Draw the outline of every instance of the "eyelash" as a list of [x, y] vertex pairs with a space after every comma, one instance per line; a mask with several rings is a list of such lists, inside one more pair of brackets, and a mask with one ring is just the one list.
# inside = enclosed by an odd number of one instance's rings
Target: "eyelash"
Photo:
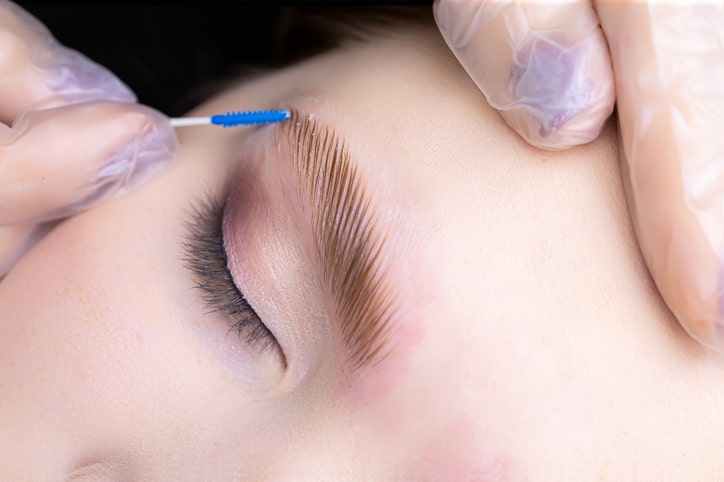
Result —
[[201, 296], [210, 312], [217, 312], [229, 320], [231, 325], [227, 334], [236, 331], [241, 340], [242, 335], [248, 344], [258, 348], [262, 351], [273, 348], [279, 349], [278, 341], [256, 313], [237, 286], [228, 268], [227, 259], [222, 230], [222, 223], [224, 206], [208, 194], [202, 201], [194, 206], [187, 226], [188, 238], [183, 244], [185, 254], [183, 259], [186, 267], [195, 275], [196, 288], [201, 292]]

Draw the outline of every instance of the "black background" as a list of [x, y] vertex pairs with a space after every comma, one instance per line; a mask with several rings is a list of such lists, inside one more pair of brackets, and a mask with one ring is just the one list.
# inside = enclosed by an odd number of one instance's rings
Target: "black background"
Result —
[[27, 1], [17, 0], [18, 4], [45, 24], [60, 42], [79, 51], [114, 72], [136, 93], [140, 102], [153, 107], [173, 117], [181, 115], [196, 105], [208, 95], [208, 91], [197, 89], [212, 82], [243, 72], [245, 67], [273, 67], [284, 65], [329, 47], [331, 39], [298, 20], [306, 14], [323, 13], [339, 7], [363, 10], [382, 5], [400, 6], [433, 3], [419, 0], [337, 2], [321, 1], [292, 2], [286, 1], [201, 0], [171, 1]]
[[19, 5], [42, 21], [60, 42], [79, 51], [113, 71], [136, 93], [140, 102], [154, 107], [171, 116], [181, 115], [201, 100], [193, 92], [193, 88], [231, 74], [241, 65], [273, 66], [287, 62], [285, 39], [286, 21], [293, 12], [308, 6], [303, 4], [290, 5], [272, 2], [260, 3], [236, 2], [132, 2], [29, 2], [17, 1]]

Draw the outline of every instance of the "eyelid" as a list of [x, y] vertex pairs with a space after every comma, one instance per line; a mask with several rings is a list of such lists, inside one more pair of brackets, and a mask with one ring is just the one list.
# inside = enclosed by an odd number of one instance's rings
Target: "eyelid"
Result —
[[258, 316], [244, 296], [230, 273], [222, 230], [222, 223], [225, 204], [220, 203], [215, 197], [207, 195], [201, 202], [193, 207], [191, 219], [187, 226], [188, 238], [184, 243], [184, 263], [194, 274], [196, 286], [209, 311], [219, 313], [231, 323], [226, 335], [236, 330], [240, 338], [244, 335], [246, 343], [262, 352], [273, 349], [281, 355], [282, 364], [286, 367], [286, 360], [278, 342], [273, 334]]
[[[230, 297], [226, 311], [232, 316], [234, 320], [227, 333], [227, 337], [230, 332], [236, 331], [239, 335], [245, 334], [246, 342], [252, 345], [260, 347], [262, 351], [271, 348], [274, 344], [282, 353], [282, 358], [284, 359], [283, 352], [275, 336], [263, 322], [238, 286], [229, 269], [228, 262], [228, 256], [223, 238], [223, 231], [221, 231], [222, 241], [219, 243], [224, 266], [223, 278], [227, 285], [231, 285], [232, 291], [227, 293]], [[286, 360], [284, 364], [286, 368]]]

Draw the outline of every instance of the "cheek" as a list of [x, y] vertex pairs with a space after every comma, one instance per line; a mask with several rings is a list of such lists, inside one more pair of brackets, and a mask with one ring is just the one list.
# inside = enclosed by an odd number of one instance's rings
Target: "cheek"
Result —
[[203, 323], [205, 307], [195, 300], [192, 279], [181, 263], [185, 199], [167, 194], [163, 200], [142, 195], [131, 196], [68, 220], [59, 226], [19, 263], [0, 286], [0, 387], [13, 387], [0, 396], [0, 427], [7, 416], [23, 419], [15, 425], [20, 436], [34, 431], [36, 440], [53, 440], [52, 446], [40, 449], [29, 440], [28, 446], [36, 459], [44, 450], [72, 465], [95, 460], [129, 459], [139, 471], [194, 465], [208, 473], [224, 469], [256, 452], [244, 438], [252, 422], [253, 403], [200, 347], [191, 325]]
[[473, 422], [460, 417], [438, 433], [424, 448], [419, 458], [409, 466], [404, 473], [411, 474], [417, 474], [412, 479], [420, 479], [431, 478], [438, 480], [453, 480], [477, 482], [485, 482], [489, 481], [502, 482], [521, 479], [514, 477], [514, 465], [513, 458], [508, 454], [495, 448], [495, 441], [480, 442], [480, 434], [475, 431]]
[[[106, 212], [109, 218], [100, 218], [100, 210], [71, 220], [60, 226], [23, 260], [5, 281], [0, 292], [0, 303], [5, 314], [2, 322], [8, 336], [2, 336], [5, 352], [17, 368], [14, 378], [32, 388], [32, 400], [38, 404], [37, 412], [49, 417], [51, 425], [70, 432], [91, 434], [103, 424], [103, 430], [122, 430], [127, 424], [137, 429], [137, 420], [129, 419], [147, 402], [146, 397], [154, 392], [153, 378], [176, 375], [174, 355], [179, 352], [166, 346], [172, 341], [184, 343], [183, 338], [169, 330], [170, 321], [179, 314], [164, 307], [175, 306], [183, 311], [183, 304], [175, 304], [170, 294], [179, 291], [166, 288], [159, 278], [164, 269], [151, 259], [156, 242], [146, 242], [154, 235], [126, 221], [120, 212]], [[92, 419], [85, 415], [89, 406], [98, 411]]]

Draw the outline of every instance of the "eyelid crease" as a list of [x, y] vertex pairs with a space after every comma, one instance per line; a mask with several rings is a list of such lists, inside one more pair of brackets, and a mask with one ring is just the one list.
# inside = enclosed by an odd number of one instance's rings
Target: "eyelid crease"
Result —
[[291, 141], [291, 158], [299, 181], [297, 185], [302, 199], [307, 199], [310, 210], [313, 234], [322, 271], [322, 280], [331, 290], [335, 303], [336, 316], [340, 319], [343, 341], [350, 351], [350, 360], [353, 371], [377, 363], [388, 355], [385, 345], [392, 318], [396, 311], [391, 289], [381, 265], [387, 239], [378, 229], [364, 180], [352, 159], [347, 145], [330, 127], [291, 109], [291, 118], [278, 128], [283, 140]]
[[218, 312], [232, 321], [226, 335], [235, 332], [251, 346], [258, 348], [261, 352], [273, 349], [278, 350], [284, 370], [287, 365], [286, 358], [276, 338], [258, 316], [236, 284], [228, 268], [227, 256], [222, 231], [222, 218], [225, 204], [212, 194], [208, 193], [192, 205], [190, 216], [186, 223], [187, 238], [181, 243], [185, 254], [181, 257], [184, 264], [194, 275], [195, 286], [207, 307], [207, 313]]

